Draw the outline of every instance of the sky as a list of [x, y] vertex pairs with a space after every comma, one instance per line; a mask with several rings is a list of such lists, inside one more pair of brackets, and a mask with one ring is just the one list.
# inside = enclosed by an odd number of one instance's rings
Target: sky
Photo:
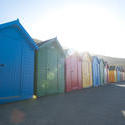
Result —
[[125, 0], [0, 0], [0, 24], [18, 19], [19, 19], [21, 23], [30, 35], [32, 38], [36, 38], [42, 40], [46, 40], [55, 37], [57, 37], [59, 41], [64, 48], [74, 49], [75, 51], [82, 52], [90, 52], [91, 54], [95, 54], [116, 57], [125, 58]]

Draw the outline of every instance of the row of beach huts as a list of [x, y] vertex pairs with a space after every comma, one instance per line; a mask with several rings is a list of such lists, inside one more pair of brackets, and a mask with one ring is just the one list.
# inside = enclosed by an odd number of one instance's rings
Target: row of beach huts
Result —
[[[83, 88], [96, 87], [102, 86], [108, 83], [112, 83], [121, 82], [125, 81], [125, 73], [124, 66], [116, 64], [110, 65], [112, 64], [108, 64], [108, 62], [104, 60], [104, 59], [97, 56], [92, 56], [88, 53], [84, 53], [82, 54], [74, 54], [66, 58], [66, 65], [65, 69], [66, 75], [66, 89], [67, 91], [71, 91], [73, 89]], [[71, 87], [69, 87], [69, 83], [71, 83]], [[74, 68], [74, 65], [78, 67]], [[76, 77], [77, 75], [77, 79]], [[74, 82], [75, 81], [77, 82]]]
[[113, 65], [108, 64], [108, 62], [103, 59], [96, 56], [92, 56], [88, 53], [79, 54], [77, 53], [67, 56], [66, 55], [64, 50], [57, 39], [57, 38], [50, 39], [45, 41], [43, 41], [36, 39], [32, 39], [31, 37], [23, 27], [20, 23], [18, 19], [17, 20], [7, 23], [0, 25], [0, 104], [5, 103], [21, 100], [43, 96], [61, 93], [67, 92], [78, 89], [103, 86], [105, 84], [125, 81], [125, 71], [122, 66], [117, 64]]

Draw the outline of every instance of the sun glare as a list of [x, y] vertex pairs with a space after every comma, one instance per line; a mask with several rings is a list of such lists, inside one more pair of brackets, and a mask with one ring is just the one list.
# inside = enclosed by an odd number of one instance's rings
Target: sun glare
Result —
[[[118, 56], [124, 57], [124, 54], [122, 54], [121, 50], [125, 48], [122, 46], [120, 46], [120, 51], [116, 53], [116, 50], [118, 47], [117, 43], [119, 42], [119, 44], [124, 42], [125, 40], [124, 34], [125, 34], [123, 23], [122, 21], [117, 19], [115, 15], [105, 8], [99, 8], [98, 6], [92, 5], [73, 5], [71, 6], [66, 6], [57, 11], [55, 10], [52, 11], [47, 13], [46, 16], [42, 17], [33, 24], [32, 29], [33, 27], [32, 34], [33, 36], [39, 38], [43, 40], [57, 36], [63, 46], [68, 48], [72, 48], [76, 50], [81, 52], [85, 51], [89, 51], [91, 53], [101, 54], [111, 56]], [[112, 50], [111, 52], [111, 48], [112, 46]]]

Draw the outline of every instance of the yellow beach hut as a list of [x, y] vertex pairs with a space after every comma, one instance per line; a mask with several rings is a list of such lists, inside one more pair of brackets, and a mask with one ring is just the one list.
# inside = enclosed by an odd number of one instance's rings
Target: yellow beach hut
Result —
[[83, 53], [82, 56], [82, 82], [83, 88], [87, 88], [92, 86], [92, 62], [91, 55], [88, 53]]

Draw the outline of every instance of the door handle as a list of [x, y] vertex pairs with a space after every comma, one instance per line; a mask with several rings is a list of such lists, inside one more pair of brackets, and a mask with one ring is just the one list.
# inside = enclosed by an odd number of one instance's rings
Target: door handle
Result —
[[4, 67], [5, 65], [4, 64], [0, 64], [0, 67]]

